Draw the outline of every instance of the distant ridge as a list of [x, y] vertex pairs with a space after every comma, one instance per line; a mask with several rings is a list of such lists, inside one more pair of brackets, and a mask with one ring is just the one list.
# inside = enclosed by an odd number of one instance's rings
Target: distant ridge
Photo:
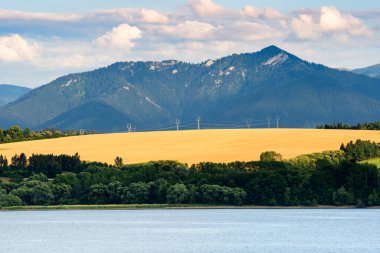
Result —
[[379, 120], [380, 102], [380, 80], [346, 71], [333, 69], [322, 65], [305, 61], [275, 46], [270, 46], [255, 53], [236, 54], [217, 59], [194, 64], [173, 60], [158, 62], [120, 62], [93, 71], [63, 76], [45, 85], [31, 91], [16, 101], [0, 108], [0, 127], [6, 127], [15, 124], [33, 128], [52, 127], [64, 129], [77, 129], [82, 128], [106, 132], [125, 131], [128, 124], [133, 124], [138, 130], [175, 129], [175, 120], [180, 119], [182, 128], [195, 128], [197, 115], [201, 117], [202, 127], [214, 128], [253, 127], [267, 127], [266, 119], [271, 117], [271, 127], [275, 126], [274, 120], [278, 115], [281, 127], [314, 127], [318, 124], [337, 122], [354, 123]]
[[371, 77], [378, 78], [380, 79], [380, 64], [376, 64], [378, 65], [373, 65], [368, 67], [357, 69], [352, 70], [354, 73], [366, 75]]
[[4, 84], [0, 84], [0, 106], [4, 105], [8, 103], [12, 102], [23, 95], [30, 91], [30, 89], [28, 88], [14, 85]]

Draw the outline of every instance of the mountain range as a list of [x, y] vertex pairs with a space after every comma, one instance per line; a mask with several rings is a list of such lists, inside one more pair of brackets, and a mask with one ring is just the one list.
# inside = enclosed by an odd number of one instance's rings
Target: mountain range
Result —
[[352, 70], [352, 72], [359, 74], [361, 74], [380, 79], [380, 64], [376, 64], [378, 65], [373, 65], [368, 67], [357, 69]]
[[30, 91], [30, 89], [29, 88], [13, 85], [0, 84], [0, 106], [4, 105], [13, 101]]
[[240, 126], [267, 127], [267, 118], [271, 118], [270, 123], [274, 126], [274, 118], [279, 117], [281, 127], [313, 127], [317, 124], [336, 122], [356, 123], [366, 121], [378, 120], [380, 116], [380, 79], [373, 78], [347, 71], [330, 68], [323, 65], [308, 62], [275, 46], [270, 46], [258, 52], [232, 55], [195, 64], [172, 60], [157, 62], [150, 61], [120, 62], [89, 72], [72, 74], [61, 77], [48, 84], [35, 89], [16, 100], [0, 108], [0, 127], [7, 127], [14, 124], [32, 128], [56, 127], [62, 129], [84, 129], [108, 132], [126, 130], [129, 123], [138, 130], [170, 129], [175, 127], [175, 120], [180, 119], [180, 128], [192, 128], [196, 126], [196, 117], [200, 117], [202, 127], [218, 128]]

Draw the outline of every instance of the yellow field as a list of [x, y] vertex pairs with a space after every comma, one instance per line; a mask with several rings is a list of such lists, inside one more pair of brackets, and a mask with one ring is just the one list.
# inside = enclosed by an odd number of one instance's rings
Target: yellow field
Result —
[[9, 158], [15, 154], [23, 152], [27, 155], [36, 154], [74, 154], [78, 152], [83, 160], [113, 163], [115, 156], [123, 157], [125, 163], [132, 163], [145, 162], [153, 160], [176, 160], [190, 164], [206, 161], [217, 162], [246, 161], [257, 160], [262, 152], [273, 150], [282, 154], [284, 158], [289, 159], [298, 155], [329, 150], [337, 150], [342, 142], [344, 143], [358, 139], [380, 142], [380, 131], [336, 130], [296, 129], [243, 129], [239, 130], [203, 130], [130, 133], [125, 133], [90, 135], [70, 137], [55, 139], [5, 144], [0, 145], [0, 153]]

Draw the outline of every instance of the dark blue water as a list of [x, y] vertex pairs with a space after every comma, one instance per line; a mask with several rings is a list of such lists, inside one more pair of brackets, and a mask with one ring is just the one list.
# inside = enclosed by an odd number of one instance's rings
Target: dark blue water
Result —
[[91, 253], [102, 252], [131, 252], [135, 253], [144, 252], [213, 252], [217, 253], [232, 252], [287, 252], [291, 253], [318, 252], [328, 252], [341, 253], [357, 252], [364, 253], [368, 252], [380, 253], [380, 210], [370, 209], [329, 210], [290, 209], [268, 210], [237, 210], [143, 210], [123, 211], [119, 210], [109, 211], [36, 211], [14, 212], [0, 212], [0, 253], [32, 253], [47, 252], [56, 253], [87, 252]]

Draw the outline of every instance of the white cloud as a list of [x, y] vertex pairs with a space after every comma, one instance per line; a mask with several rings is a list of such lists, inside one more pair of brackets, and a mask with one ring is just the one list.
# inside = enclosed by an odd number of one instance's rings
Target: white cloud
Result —
[[131, 22], [134, 20], [140, 20], [143, 22], [155, 22], [161, 20], [165, 18], [165, 16], [154, 10], [146, 9], [123, 8], [111, 9], [99, 10], [90, 12], [78, 13], [56, 13], [34, 12], [18, 11], [12, 10], [0, 9], [0, 20], [20, 20], [24, 21], [37, 22], [38, 25], [42, 21], [61, 22], [66, 23], [79, 23], [83, 21], [89, 22], [90, 21], [99, 24], [103, 22], [110, 22], [114, 21]]
[[135, 26], [131, 26], [127, 24], [122, 24], [116, 27], [115, 27], [110, 31], [102, 35], [95, 40], [95, 44], [101, 47], [119, 49], [123, 49], [128, 50], [134, 47], [136, 43], [133, 41], [142, 37], [142, 31], [138, 28]]
[[139, 10], [135, 9], [127, 8], [120, 8], [116, 9], [109, 9], [92, 12], [80, 14], [82, 15], [82, 19], [90, 20], [100, 24], [102, 22], [113, 21], [118, 20], [116, 21], [127, 22], [131, 22], [135, 19], [134, 17], [139, 15]]
[[297, 18], [293, 18], [291, 22], [291, 26], [294, 32], [298, 38], [303, 39], [315, 39], [319, 37], [320, 33], [318, 26], [313, 19], [313, 16], [308, 14], [300, 14]]
[[209, 16], [220, 15], [224, 13], [225, 13], [226, 9], [222, 6], [215, 3], [211, 0], [188, 0], [188, 3], [191, 9], [196, 15], [203, 16]]
[[320, 37], [325, 34], [334, 35], [339, 41], [344, 42], [349, 41], [349, 36], [370, 36], [372, 33], [370, 29], [359, 19], [350, 14], [341, 13], [339, 10], [334, 7], [330, 6], [324, 6], [316, 13], [310, 13], [308, 14], [302, 13], [292, 19], [291, 26], [294, 32], [298, 38], [305, 39], [316, 39]]
[[349, 20], [351, 16], [344, 17], [336, 8], [332, 7], [322, 7], [321, 10], [320, 24], [321, 30], [329, 32], [332, 31], [343, 31], [347, 28]]
[[70, 13], [64, 14], [53, 13], [33, 12], [28, 12], [9, 10], [0, 10], [0, 19], [13, 19], [32, 20], [36, 20], [55, 21], [59, 21], [68, 22], [81, 20], [82, 16], [78, 14], [68, 14]]
[[234, 33], [237, 38], [237, 39], [244, 40], [252, 41], [270, 39], [278, 38], [282, 36], [283, 36], [282, 32], [268, 25], [255, 22], [238, 21], [233, 24], [234, 25], [230, 28], [232, 33]]
[[263, 13], [263, 11], [261, 9], [253, 7], [253, 6], [248, 5], [242, 8], [241, 13], [245, 16], [255, 18], [259, 18]]
[[264, 14], [267, 19], [273, 19], [271, 20], [279, 19], [283, 18], [283, 14], [279, 11], [273, 8], [269, 7], [270, 8], [266, 8]]
[[235, 53], [247, 52], [252, 51], [257, 51], [260, 47], [253, 46], [252, 43], [248, 43], [240, 41], [230, 41], [197, 41], [183, 42], [175, 44], [171, 43], [160, 43], [156, 45], [156, 47], [151, 49], [151, 51], [147, 51], [146, 54], [149, 58], [154, 60], [173, 59], [182, 60], [182, 61], [198, 63], [208, 59], [213, 59], [218, 58]]
[[29, 43], [21, 36], [17, 34], [13, 34], [8, 36], [0, 36], [0, 61], [9, 62], [31, 61], [37, 56], [39, 47], [34, 43]]
[[212, 37], [214, 32], [218, 29], [218, 28], [210, 24], [205, 22], [193, 21], [186, 21], [173, 26], [162, 26], [161, 31], [165, 34], [167, 34], [174, 37], [190, 39], [204, 39]]
[[169, 21], [168, 17], [154, 10], [150, 9], [143, 9], [145, 8], [141, 9], [139, 13], [140, 15], [140, 19], [142, 22], [149, 23], [166, 23]]
[[284, 18], [285, 15], [279, 11], [271, 7], [264, 9], [257, 8], [249, 5], [247, 5], [241, 10], [241, 14], [244, 16], [258, 19], [258, 18], [263, 19], [274, 20], [278, 20]]
[[370, 30], [366, 27], [362, 21], [355, 17], [349, 14], [342, 14], [339, 10], [334, 7], [330, 6], [323, 6], [321, 10], [320, 22], [319, 22], [321, 30], [325, 32], [347, 32], [355, 36], [359, 36], [364, 35], [366, 36], [370, 34]]

